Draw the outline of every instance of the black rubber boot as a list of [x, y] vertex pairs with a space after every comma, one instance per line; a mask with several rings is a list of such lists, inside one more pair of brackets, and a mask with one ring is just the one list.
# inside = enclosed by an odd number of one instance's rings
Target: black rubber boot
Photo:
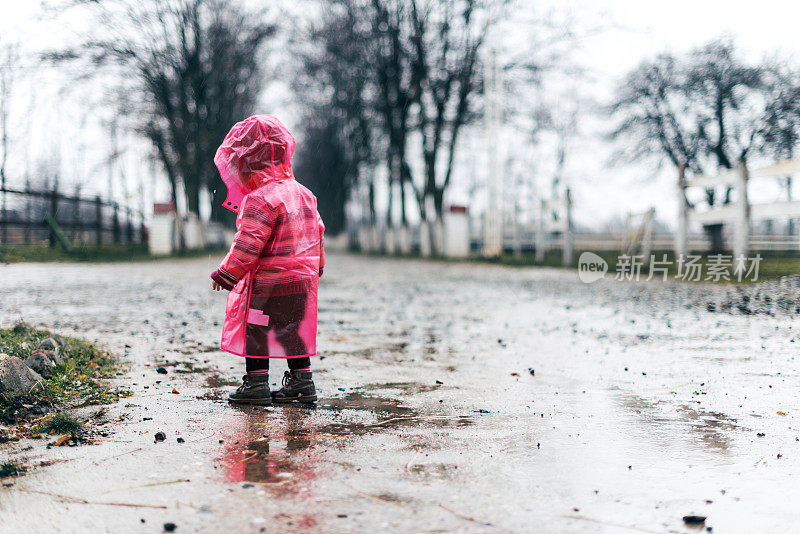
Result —
[[228, 401], [232, 403], [239, 404], [268, 405], [272, 402], [268, 381], [268, 375], [252, 375], [248, 374], [243, 376], [243, 384], [229, 394]]
[[286, 371], [283, 378], [282, 387], [280, 390], [272, 392], [272, 400], [276, 403], [289, 403], [295, 401], [306, 403], [317, 402], [317, 397], [315, 387], [312, 378], [312, 372], [308, 371]]

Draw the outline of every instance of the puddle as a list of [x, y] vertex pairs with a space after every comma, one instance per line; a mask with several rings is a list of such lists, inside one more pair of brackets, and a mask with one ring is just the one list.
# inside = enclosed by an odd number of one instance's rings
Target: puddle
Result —
[[[172, 368], [173, 373], [184, 374], [207, 373], [216, 371], [211, 367], [201, 365], [198, 361], [176, 359], [174, 360], [164, 359], [166, 360], [156, 362], [157, 367]], [[202, 363], [208, 363], [207, 359]]]
[[423, 384], [411, 382], [391, 382], [389, 383], [374, 383], [356, 387], [352, 389], [367, 391], [398, 390], [404, 393], [421, 393], [435, 391], [444, 387], [440, 384]]
[[428, 478], [452, 478], [459, 467], [455, 464], [449, 463], [417, 463], [410, 465], [408, 470], [412, 473], [420, 475], [424, 475]]
[[206, 386], [213, 389], [232, 386], [237, 386], [241, 385], [241, 381], [236, 380], [226, 377], [219, 375], [211, 375], [206, 378]]
[[[351, 446], [351, 440], [370, 434], [389, 433], [397, 434], [397, 428], [446, 428], [468, 426], [474, 424], [473, 415], [451, 415], [423, 413], [403, 404], [396, 398], [352, 392], [339, 397], [324, 399], [315, 405], [297, 405], [275, 406], [269, 411], [262, 407], [231, 407], [231, 421], [221, 423], [231, 429], [220, 445], [222, 449], [221, 458], [226, 480], [230, 482], [259, 484], [273, 493], [299, 495], [309, 490], [309, 483], [314, 480], [321, 457], [330, 448], [345, 448]], [[440, 464], [414, 466], [412, 472], [441, 477], [456, 467]], [[389, 383], [364, 385], [364, 389], [402, 389], [428, 386], [409, 383]]]
[[313, 411], [290, 408], [281, 413], [249, 408], [232, 408], [237, 416], [234, 422], [240, 426], [227, 435], [222, 444], [221, 461], [225, 469], [225, 478], [230, 482], [250, 482], [264, 485], [274, 493], [297, 494], [307, 490], [307, 482], [314, 479], [317, 459], [321, 451], [313, 448], [312, 430], [309, 425]]
[[621, 405], [638, 416], [639, 420], [648, 425], [656, 426], [658, 433], [671, 438], [682, 433], [693, 440], [698, 441], [702, 444], [704, 449], [711, 449], [721, 452], [727, 452], [731, 445], [732, 438], [729, 434], [735, 430], [742, 430], [736, 419], [720, 412], [707, 411], [700, 407], [687, 404], [674, 404], [662, 401], [651, 401], [636, 395], [620, 394], [616, 396]]

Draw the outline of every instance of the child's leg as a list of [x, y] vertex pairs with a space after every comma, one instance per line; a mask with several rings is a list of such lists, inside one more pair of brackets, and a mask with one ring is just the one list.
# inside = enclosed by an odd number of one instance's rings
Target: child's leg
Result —
[[282, 346], [288, 356], [307, 354], [306, 345], [299, 333], [299, 327], [305, 317], [307, 297], [304, 293], [274, 297], [270, 297], [267, 306], [269, 310], [270, 320], [276, 339]]
[[[246, 328], [246, 353], [251, 355], [262, 356], [269, 356], [268, 341], [268, 327], [259, 325], [247, 323]], [[246, 357], [246, 370], [248, 375], [267, 375], [269, 368], [269, 359], [265, 357], [263, 358], [254, 358]], [[267, 298], [254, 296], [251, 300], [251, 308], [258, 309], [263, 309], [266, 304]]]
[[287, 363], [290, 370], [295, 371], [310, 371], [310, 357], [301, 357], [299, 358], [288, 358]]
[[246, 368], [247, 374], [252, 375], [267, 375], [269, 372], [269, 358], [252, 358], [248, 357], [246, 360]]
[[317, 396], [310, 368], [310, 357], [287, 358], [287, 361], [290, 371], [286, 372], [284, 377], [283, 384], [281, 389], [272, 393], [273, 402], [280, 403], [287, 403], [297, 401], [302, 402], [316, 402]]

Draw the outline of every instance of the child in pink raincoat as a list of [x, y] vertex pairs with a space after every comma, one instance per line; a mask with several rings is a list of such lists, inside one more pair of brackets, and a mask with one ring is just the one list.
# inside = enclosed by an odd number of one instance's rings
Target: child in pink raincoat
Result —
[[[221, 343], [221, 349], [245, 358], [247, 374], [243, 378], [243, 384], [228, 396], [231, 403], [260, 404], [294, 402], [314, 402], [317, 398], [310, 368], [310, 356], [316, 355], [317, 299], [319, 276], [323, 274], [324, 258], [323, 225], [314, 195], [294, 179], [291, 162], [296, 143], [292, 135], [278, 119], [269, 115], [255, 115], [235, 124], [217, 151], [214, 161], [229, 192], [223, 206], [237, 213], [236, 234], [231, 248], [219, 267], [211, 274], [213, 290], [225, 289], [229, 291]], [[282, 389], [270, 393], [268, 382], [269, 362], [272, 358], [287, 359], [289, 370], [284, 373]]]

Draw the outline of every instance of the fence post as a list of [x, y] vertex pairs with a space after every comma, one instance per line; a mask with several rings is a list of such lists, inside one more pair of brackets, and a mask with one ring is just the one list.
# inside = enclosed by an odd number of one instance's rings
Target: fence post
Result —
[[133, 230], [132, 213], [129, 208], [126, 212], [126, 236], [127, 244], [130, 245], [133, 243], [133, 235], [134, 231]]
[[[54, 222], [58, 223], [57, 222], [58, 196], [57, 186], [57, 182], [54, 186], [50, 196], [50, 214]], [[49, 247], [55, 247], [56, 243], [56, 238], [55, 233], [51, 230], [49, 233]]]
[[70, 236], [72, 243], [82, 243], [83, 235], [83, 229], [82, 218], [80, 215], [80, 193], [79, 189], [76, 189], [72, 203], [71, 221], [72, 225]]
[[32, 207], [30, 191], [30, 180], [26, 176], [26, 221], [24, 233], [24, 238], [25, 244], [31, 244], [31, 228], [33, 223], [32, 214]]
[[2, 243], [7, 245], [8, 237], [7, 228], [8, 224], [7, 213], [7, 196], [5, 180], [5, 173], [3, 173], [2, 180]]
[[643, 258], [643, 263], [648, 271], [652, 268], [651, 263], [651, 258], [654, 241], [654, 230], [655, 208], [651, 207], [646, 213], [642, 235], [642, 245], [641, 250]]
[[566, 188], [565, 192], [564, 203], [565, 212], [564, 215], [565, 219], [563, 233], [562, 258], [562, 262], [564, 266], [571, 266], [573, 262], [574, 250], [574, 245], [572, 229], [573, 229], [572, 220], [572, 205], [571, 192], [570, 188]]
[[677, 259], [684, 257], [688, 254], [688, 220], [689, 208], [686, 193], [687, 185], [685, 175], [685, 164], [679, 164], [678, 169], [678, 197], [679, 207], [678, 222], [675, 236], [674, 247], [674, 251]]
[[118, 203], [114, 203], [113, 208], [113, 216], [112, 223], [113, 239], [115, 244], [119, 244], [121, 235], [120, 234], [119, 208]]
[[536, 229], [536, 242], [535, 259], [536, 263], [543, 263], [545, 259], [545, 220], [547, 204], [543, 198], [540, 202], [540, 206], [538, 222]]
[[96, 245], [101, 247], [103, 240], [103, 231], [102, 208], [102, 201], [99, 195], [95, 199], [95, 214], [96, 232]]
[[739, 162], [739, 166], [736, 175], [736, 190], [737, 194], [736, 207], [736, 214], [733, 253], [734, 253], [734, 264], [739, 268], [743, 267], [743, 262], [737, 262], [736, 260], [741, 257], [745, 257], [749, 254], [750, 228], [750, 209], [747, 188], [749, 173], [747, 167], [746, 161], [743, 157]]

